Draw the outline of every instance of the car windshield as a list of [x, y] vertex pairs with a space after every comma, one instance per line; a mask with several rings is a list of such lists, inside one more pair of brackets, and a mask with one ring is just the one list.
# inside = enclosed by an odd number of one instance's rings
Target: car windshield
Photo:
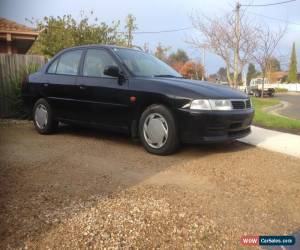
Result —
[[133, 74], [137, 76], [161, 77], [172, 77], [181, 78], [182, 76], [176, 71], [168, 65], [155, 57], [149, 54], [131, 49], [115, 48], [114, 51], [119, 56], [122, 61]]

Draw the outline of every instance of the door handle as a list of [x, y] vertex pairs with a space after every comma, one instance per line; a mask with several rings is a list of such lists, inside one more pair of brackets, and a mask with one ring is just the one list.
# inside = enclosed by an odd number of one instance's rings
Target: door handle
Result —
[[43, 85], [44, 87], [48, 87], [49, 86], [48, 83], [44, 83]]
[[82, 85], [81, 85], [78, 87], [82, 90], [85, 90], [86, 88], [86, 86]]

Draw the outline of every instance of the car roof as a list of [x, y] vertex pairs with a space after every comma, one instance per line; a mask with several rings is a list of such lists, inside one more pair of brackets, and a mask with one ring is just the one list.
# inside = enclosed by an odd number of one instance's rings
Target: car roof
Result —
[[98, 44], [89, 44], [87, 45], [83, 45], [71, 47], [65, 49], [65, 50], [72, 49], [79, 49], [96, 48], [103, 48], [116, 49], [114, 48], [123, 49], [129, 49], [131, 50], [140, 51], [139, 49], [135, 48], [131, 48], [120, 46], [114, 45]]

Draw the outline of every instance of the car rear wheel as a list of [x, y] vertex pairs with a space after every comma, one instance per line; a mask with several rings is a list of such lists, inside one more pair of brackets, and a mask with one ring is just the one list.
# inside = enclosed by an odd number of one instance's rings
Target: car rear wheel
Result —
[[148, 152], [159, 155], [167, 155], [172, 153], [178, 148], [179, 142], [176, 123], [174, 118], [170, 110], [166, 107], [162, 105], [151, 105], [144, 111], [141, 117], [139, 125], [139, 136], [142, 143], [144, 147]]
[[33, 113], [33, 120], [36, 130], [41, 134], [48, 134], [52, 132], [57, 128], [58, 124], [58, 122], [54, 119], [52, 110], [48, 102], [43, 98], [41, 98], [34, 104]]

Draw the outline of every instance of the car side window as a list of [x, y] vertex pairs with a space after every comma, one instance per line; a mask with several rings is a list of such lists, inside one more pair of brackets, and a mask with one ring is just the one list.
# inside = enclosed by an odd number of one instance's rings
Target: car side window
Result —
[[117, 64], [108, 52], [104, 50], [98, 49], [88, 49], [85, 58], [83, 69], [83, 76], [98, 77], [102, 77], [106, 76], [103, 73], [103, 72], [106, 66], [111, 65], [118, 66]]
[[56, 73], [57, 74], [76, 75], [77, 75], [79, 65], [81, 57], [82, 51], [83, 50], [72, 50], [74, 51], [66, 52], [61, 55], [57, 66]]
[[59, 59], [56, 59], [50, 66], [48, 69], [47, 73], [54, 74], [56, 73], [56, 70]]

